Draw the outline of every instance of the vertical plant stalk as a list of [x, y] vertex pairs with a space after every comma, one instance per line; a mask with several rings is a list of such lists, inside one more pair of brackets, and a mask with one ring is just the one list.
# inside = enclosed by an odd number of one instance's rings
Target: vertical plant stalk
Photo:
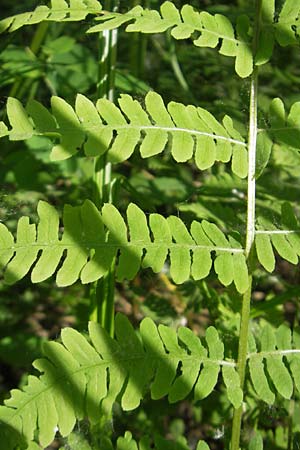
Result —
[[[256, 181], [255, 177], [256, 157], [257, 131], [257, 104], [258, 82], [258, 69], [255, 65], [251, 78], [250, 84], [249, 119], [248, 146], [248, 175], [247, 198], [247, 218], [246, 239], [245, 254], [248, 263], [249, 277], [249, 285], [248, 289], [243, 296], [242, 305], [240, 329], [237, 368], [240, 379], [241, 389], [244, 390], [245, 373], [246, 369], [248, 336], [250, 317], [250, 309], [252, 289], [253, 257], [255, 234], [255, 213], [256, 191]], [[243, 406], [241, 405], [238, 409], [234, 410], [231, 440], [231, 450], [240, 450], [240, 441], [242, 420]], [[262, 4], [262, 0], [256, 0], [255, 18], [253, 44], [253, 55], [255, 56], [258, 44]]]
[[[147, 45], [148, 38], [146, 34], [140, 33], [131, 33], [130, 36], [130, 44], [129, 42], [130, 48], [129, 50], [130, 54], [129, 56], [130, 60], [130, 71], [135, 77], [139, 79], [143, 78], [144, 73], [145, 57]], [[136, 6], [141, 4], [145, 8], [149, 8], [149, 0], [143, 0], [145, 1], [137, 0], [132, 0], [131, 3], [130, 8], [134, 8]]]
[[[109, 271], [100, 281], [94, 283], [91, 289], [91, 307], [90, 320], [95, 321], [101, 324], [112, 337], [114, 334], [114, 288], [115, 284], [114, 269], [114, 261]], [[97, 92], [98, 98], [105, 97], [112, 101], [114, 100], [114, 88], [117, 39], [117, 29], [104, 31], [99, 37], [99, 66]], [[112, 203], [113, 199], [112, 188], [111, 165], [107, 160], [106, 154], [96, 157], [94, 163], [94, 201], [97, 207], [101, 207], [105, 202]], [[116, 10], [118, 1], [112, 2], [108, 0], [104, 6], [107, 10]]]

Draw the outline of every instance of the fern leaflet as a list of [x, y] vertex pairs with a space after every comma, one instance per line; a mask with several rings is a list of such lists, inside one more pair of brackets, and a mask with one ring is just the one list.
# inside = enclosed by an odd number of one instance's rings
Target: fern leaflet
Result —
[[276, 392], [286, 399], [290, 399], [293, 393], [294, 385], [300, 392], [300, 338], [299, 329], [294, 329], [293, 337], [290, 330], [286, 325], [282, 325], [274, 332], [270, 325], [266, 325], [262, 330], [258, 340], [260, 349], [257, 354], [257, 346], [253, 337], [251, 338], [250, 347], [251, 352], [248, 356], [248, 362], [251, 381], [259, 398], [269, 404], [273, 404], [275, 399]]
[[[150, 385], [151, 397], [156, 400], [168, 394], [169, 402], [175, 402], [186, 397], [194, 389], [195, 399], [203, 399], [211, 393], [217, 383], [219, 371], [222, 372], [229, 399], [237, 409], [242, 402], [242, 394], [234, 362], [224, 361], [224, 347], [215, 328], [211, 327], [206, 330], [206, 346], [188, 328], [180, 327], [177, 333], [172, 329], [163, 325], [156, 326], [149, 317], [141, 321], [139, 338], [125, 316], [118, 314], [116, 318], [116, 340], [112, 339], [99, 325], [93, 322], [89, 324], [90, 342], [74, 329], [67, 328], [62, 331], [61, 342], [46, 342], [44, 346], [44, 358], [36, 360], [34, 365], [42, 374], [38, 377], [30, 376], [27, 385], [21, 390], [11, 390], [11, 398], [5, 401], [5, 406], [0, 407], [1, 432], [2, 442], [7, 450], [13, 449], [19, 440], [30, 441], [37, 435], [41, 445], [46, 446], [52, 442], [57, 426], [62, 436], [70, 435], [77, 419], [81, 419], [87, 415], [93, 423], [100, 419], [101, 409], [110, 409], [117, 396], [124, 410], [131, 410], [137, 407], [143, 397], [145, 389]], [[206, 443], [199, 442], [198, 449], [207, 449]]]
[[277, 227], [269, 220], [265, 217], [258, 218], [258, 227], [255, 240], [256, 250], [259, 261], [266, 270], [270, 272], [273, 272], [275, 268], [275, 257], [273, 247], [282, 258], [294, 264], [298, 264], [298, 259], [300, 255], [300, 228], [296, 217], [290, 204], [286, 202], [282, 205], [281, 212], [282, 229]]
[[13, 32], [26, 25], [30, 25], [37, 24], [43, 21], [53, 21], [57, 22], [66, 21], [80, 21], [85, 19], [90, 14], [96, 15], [100, 13], [102, 9], [101, 4], [96, 0], [69, 0], [68, 2], [64, 0], [51, 0], [51, 6], [41, 5], [37, 7], [34, 11], [24, 13], [5, 18], [0, 21], [0, 34], [6, 31]]
[[121, 95], [119, 102], [119, 108], [107, 99], [99, 99], [96, 106], [83, 95], [77, 95], [75, 110], [60, 97], [52, 97], [52, 114], [38, 102], [30, 101], [26, 111], [18, 100], [10, 98], [7, 105], [7, 113], [12, 128], [8, 133], [3, 126], [3, 135], [9, 135], [10, 140], [19, 140], [28, 139], [34, 135], [43, 135], [58, 139], [61, 142], [53, 147], [51, 155], [52, 160], [61, 160], [71, 157], [83, 144], [86, 156], [96, 156], [108, 151], [108, 159], [114, 163], [119, 163], [129, 158], [137, 146], [142, 157], [146, 158], [161, 153], [168, 144], [175, 161], [184, 162], [195, 156], [195, 162], [199, 169], [203, 170], [212, 166], [216, 161], [227, 162], [232, 158], [232, 169], [234, 173], [243, 178], [247, 176], [247, 154], [246, 145], [242, 137], [234, 127], [230, 117], [225, 116], [222, 124], [217, 121], [214, 116], [204, 109], [190, 105], [186, 106], [175, 102], [170, 102], [166, 108], [161, 97], [152, 91], [145, 96], [145, 109], [129, 95]]
[[102, 23], [89, 28], [88, 33], [92, 33], [115, 28], [127, 22], [131, 22], [126, 28], [126, 32], [160, 33], [165, 31], [170, 28], [172, 36], [176, 39], [183, 39], [190, 38], [195, 32], [199, 35], [193, 39], [194, 45], [201, 47], [208, 47], [215, 48], [220, 44], [219, 52], [223, 55], [235, 57], [235, 69], [238, 75], [242, 77], [247, 77], [252, 73], [253, 67], [253, 61], [248, 32], [249, 24], [246, 16], [239, 17], [237, 24], [236, 31], [227, 17], [223, 15], [219, 14], [212, 15], [207, 12], [197, 12], [191, 5], [184, 5], [179, 11], [173, 3], [169, 1], [165, 1], [160, 8], [160, 13], [155, 10], [144, 9], [140, 6], [136, 6], [131, 10], [124, 14], [116, 13], [105, 14], [98, 18]]
[[204, 220], [201, 223], [194, 221], [189, 232], [179, 217], [171, 216], [166, 219], [158, 214], [150, 214], [148, 224], [145, 214], [134, 204], [130, 204], [127, 210], [127, 226], [118, 210], [112, 204], [106, 204], [100, 213], [91, 201], [86, 200], [81, 207], [65, 206], [63, 217], [64, 230], [61, 238], [59, 238], [59, 219], [56, 210], [50, 205], [42, 201], [38, 204], [39, 225], [30, 224], [28, 217], [22, 217], [18, 223], [16, 241], [4, 225], [0, 223], [0, 265], [5, 268], [5, 282], [12, 283], [18, 281], [34, 266], [31, 275], [32, 282], [40, 282], [51, 276], [60, 264], [56, 279], [58, 286], [68, 286], [75, 282], [79, 277], [83, 283], [89, 283], [99, 279], [108, 271], [114, 258], [118, 255], [116, 273], [118, 280], [132, 279], [141, 267], [150, 268], [155, 272], [161, 271], [169, 254], [171, 276], [176, 283], [183, 283], [191, 276], [196, 280], [204, 278], [209, 274], [212, 264], [212, 251], [216, 254], [214, 261], [214, 268], [221, 283], [226, 286], [234, 282], [239, 292], [245, 292], [248, 286], [248, 272], [241, 244], [232, 238], [227, 239], [217, 226]]
[[[88, 416], [92, 423], [97, 422], [103, 410], [111, 410], [112, 403], [118, 400], [124, 410], [131, 410], [137, 407], [144, 396], [145, 389], [149, 387], [152, 399], [158, 399], [166, 395], [171, 403], [185, 398], [193, 389], [195, 400], [202, 399], [209, 395], [215, 387], [221, 371], [228, 398], [235, 408], [239, 407], [242, 401], [242, 393], [234, 362], [224, 360], [224, 346], [215, 328], [209, 327], [206, 332], [205, 344], [187, 328], [181, 327], [176, 331], [163, 325], [156, 326], [148, 317], [141, 322], [139, 337], [125, 315], [117, 314], [116, 319], [116, 338], [112, 339], [103, 328], [94, 322], [89, 323], [89, 341], [78, 332], [70, 328], [63, 329], [60, 342], [45, 342], [44, 347], [44, 358], [36, 360], [33, 366], [42, 373], [39, 377], [30, 376], [27, 385], [21, 390], [11, 390], [11, 398], [5, 401], [5, 406], [0, 406], [1, 438], [7, 450], [14, 449], [17, 444], [29, 442], [36, 436], [42, 446], [47, 446], [53, 440], [57, 426], [62, 436], [69, 435], [78, 419]], [[248, 357], [249, 377], [259, 398], [272, 405], [277, 393], [287, 399], [291, 398], [294, 387], [300, 392], [300, 337], [299, 330], [295, 329], [293, 335], [287, 326], [282, 325], [275, 331], [268, 324], [262, 331], [256, 343], [254, 337], [250, 335]], [[128, 433], [120, 442], [125, 439], [137, 449], [135, 442]], [[201, 440], [196, 449], [205, 450], [209, 447]]]

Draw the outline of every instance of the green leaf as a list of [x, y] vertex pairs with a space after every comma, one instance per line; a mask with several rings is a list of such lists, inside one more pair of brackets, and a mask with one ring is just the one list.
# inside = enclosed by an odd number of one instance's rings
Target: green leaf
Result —
[[275, 332], [269, 324], [263, 328], [260, 336], [261, 352], [259, 353], [254, 352], [249, 355], [249, 361], [250, 377], [257, 394], [261, 399], [270, 404], [274, 402], [275, 397], [274, 393], [270, 390], [269, 379], [272, 383], [272, 388], [286, 399], [290, 399], [293, 393], [293, 380], [290, 374], [289, 367], [291, 371], [297, 387], [299, 380], [298, 373], [294, 378], [294, 374], [299, 366], [299, 355], [297, 349], [294, 353], [291, 347], [293, 347], [290, 330], [287, 326], [281, 325]]
[[9, 263], [8, 270], [6, 270], [4, 279], [7, 284], [12, 284], [24, 277], [29, 270], [36, 258], [38, 253], [38, 249], [31, 246], [34, 242], [36, 237], [36, 230], [34, 225], [29, 223], [28, 217], [23, 217], [18, 221], [17, 236], [17, 240], [16, 244], [20, 249], [15, 255], [13, 259]]
[[201, 21], [202, 28], [200, 37], [194, 41], [194, 45], [202, 47], [208, 47], [215, 48], [219, 42], [218, 29], [218, 25], [213, 16], [206, 12], [201, 12], [199, 17]]
[[196, 450], [210, 450], [209, 446], [202, 440], [198, 442]]
[[251, 75], [253, 68], [253, 58], [250, 41], [248, 36], [249, 22], [249, 18], [244, 15], [238, 17], [237, 24], [237, 32], [239, 40], [237, 47], [237, 51], [235, 63], [235, 69], [237, 73], [241, 78], [245, 78]]
[[271, 239], [272, 243], [280, 256], [290, 262], [294, 264], [298, 264], [298, 256], [296, 252], [292, 246], [283, 234], [271, 234]]
[[297, 26], [297, 22], [300, 8], [298, 2], [291, 0], [285, 0], [283, 5], [277, 22], [275, 25], [275, 35], [278, 42], [281, 46], [294, 45], [297, 41], [297, 35], [295, 29]]
[[273, 25], [275, 13], [275, 0], [262, 0], [261, 11], [261, 27], [259, 37], [258, 48], [257, 52], [255, 56], [255, 64], [260, 65], [264, 64], [269, 61], [271, 57], [273, 52], [274, 40], [274, 32]]
[[119, 163], [129, 158], [137, 147], [142, 157], [147, 158], [162, 152], [168, 147], [172, 155], [177, 162], [186, 162], [195, 155], [195, 162], [199, 169], [204, 170], [211, 167], [217, 161], [228, 162], [233, 152], [232, 168], [241, 178], [246, 176], [246, 155], [245, 144], [239, 133], [234, 129], [231, 119], [227, 116], [225, 123], [227, 128], [217, 121], [214, 116], [203, 108], [183, 105], [175, 102], [170, 102], [166, 108], [161, 97], [152, 91], [146, 95], [144, 108], [128, 94], [120, 96], [118, 107], [106, 99], [99, 99], [95, 105], [83, 95], [77, 95], [75, 110], [60, 97], [52, 97], [52, 109], [51, 113], [39, 103], [34, 101], [30, 102], [27, 108], [30, 118], [17, 100], [12, 99], [10, 103], [16, 104], [21, 112], [22, 122], [29, 127], [26, 134], [22, 128], [22, 133], [18, 132], [14, 109], [8, 107], [8, 116], [13, 126], [12, 130], [8, 132], [9, 138], [17, 140], [26, 139], [34, 135], [44, 135], [56, 140], [51, 153], [51, 160], [61, 160], [69, 158], [73, 155], [83, 146], [86, 156], [98, 156], [108, 151], [108, 160], [113, 163]]
[[298, 221], [295, 215], [292, 207], [290, 203], [286, 202], [285, 201], [282, 205], [281, 210], [282, 223], [284, 227], [285, 227], [290, 231], [297, 231], [299, 227]]
[[30, 100], [27, 105], [26, 110], [33, 120], [35, 126], [35, 130], [41, 133], [46, 133], [57, 132], [57, 126], [53, 116], [49, 112], [45, 107], [38, 102], [34, 100]]
[[8, 135], [9, 134], [7, 126], [3, 123], [5, 122], [0, 122], [0, 138]]
[[249, 450], [263, 450], [263, 439], [261, 434], [260, 433], [256, 433], [254, 437], [252, 437], [249, 446]]
[[257, 140], [257, 144], [256, 165], [255, 174], [256, 180], [261, 175], [268, 163], [270, 158], [271, 152], [272, 147], [273, 143], [269, 136], [266, 132], [260, 132], [262, 133], [258, 133]]
[[[10, 122], [12, 129], [9, 134], [10, 140], [21, 140], [30, 138], [33, 134], [33, 127], [25, 110], [19, 100], [9, 97], [7, 103], [7, 112]], [[3, 124], [2, 127], [3, 130]]]
[[271, 125], [270, 132], [274, 140], [292, 147], [299, 148], [300, 130], [299, 128], [300, 124], [299, 116], [300, 106], [300, 102], [295, 102], [291, 107], [286, 121], [285, 114], [284, 105], [282, 101], [277, 98], [272, 101], [270, 105], [269, 112], [269, 118]]
[[273, 404], [275, 400], [275, 395], [271, 390], [265, 374], [264, 366], [263, 362], [263, 358], [258, 356], [253, 356], [249, 362], [249, 367], [251, 379], [255, 390], [259, 398], [269, 404]]
[[84, 134], [79, 121], [74, 111], [69, 104], [59, 97], [52, 97], [51, 104], [53, 113], [58, 123], [59, 129], [62, 135], [61, 142], [60, 144], [54, 146], [51, 155], [51, 160], [55, 161], [67, 159], [74, 154], [84, 141]]
[[232, 157], [232, 169], [233, 173], [241, 178], [246, 178], [248, 174], [248, 153], [245, 147], [240, 145], [235, 145], [233, 146]]
[[[33, 365], [40, 372], [39, 376], [28, 376], [28, 382], [22, 388], [11, 391], [11, 396], [0, 409], [0, 418], [4, 431], [1, 436], [2, 444], [8, 450], [12, 450], [35, 439], [44, 447], [50, 444], [54, 437], [57, 426], [62, 436], [70, 435], [77, 420], [81, 420], [88, 415], [91, 422], [99, 423], [99, 404], [103, 415], [103, 408], [110, 406], [117, 401], [126, 409], [130, 410], [136, 407], [144, 394], [144, 390], [150, 387], [153, 399], [168, 395], [171, 402], [188, 396], [194, 385], [194, 395], [196, 400], [207, 396], [217, 384], [220, 367], [225, 383], [226, 394], [235, 407], [239, 406], [242, 400], [238, 374], [233, 363], [224, 360], [224, 346], [215, 328], [209, 327], [205, 333], [206, 349], [202, 343], [189, 329], [182, 327], [177, 331], [161, 324], [158, 328], [150, 318], [146, 318], [141, 322], [139, 335], [133, 328], [126, 316], [118, 314], [115, 321], [116, 339], [111, 338], [106, 331], [93, 321], [89, 325], [89, 337], [69, 328], [63, 330], [60, 342], [46, 342], [44, 348], [44, 357], [39, 359]], [[248, 355], [251, 380], [261, 400], [274, 400], [274, 395], [268, 387], [266, 374], [263, 367], [264, 359], [275, 389], [287, 397], [287, 391], [291, 378], [288, 372], [287, 363], [283, 358], [284, 347], [291, 346], [291, 337], [288, 327], [281, 326], [276, 332], [268, 325], [260, 336], [261, 352]], [[126, 432], [123, 438], [119, 438], [117, 446], [123, 448], [136, 449], [136, 443], [130, 432]], [[299, 361], [299, 354], [289, 351], [284, 358], [291, 358], [289, 362]], [[256, 437], [250, 445], [252, 449], [260, 449], [261, 439]], [[140, 444], [140, 449], [149, 450], [149, 440], [143, 439]], [[204, 450], [209, 447], [201, 440], [196, 449]], [[294, 344], [298, 343], [299, 337], [296, 328], [293, 338]], [[7, 433], [7, 429], [13, 429], [16, 433]], [[275, 367], [271, 367], [275, 360]]]
[[103, 123], [97, 110], [93, 103], [84, 96], [79, 94], [76, 99], [76, 113], [87, 134], [87, 140], [84, 145], [84, 149], [87, 156], [95, 156], [103, 154], [107, 149], [112, 138], [112, 131], [103, 127]]
[[242, 293], [246, 292], [249, 286], [249, 278], [248, 269], [246, 261], [244, 254], [240, 253], [234, 253], [232, 258], [233, 266], [233, 278], [236, 288], [239, 293]]
[[5, 282], [12, 283], [18, 281], [33, 267], [31, 275], [33, 283], [41, 282], [53, 275], [57, 269], [56, 281], [59, 286], [69, 286], [80, 278], [83, 283], [88, 283], [99, 279], [107, 273], [116, 257], [116, 272], [118, 279], [132, 279], [141, 267], [148, 267], [157, 272], [161, 271], [170, 254], [170, 273], [176, 283], [184, 283], [192, 275], [196, 280], [208, 276], [212, 266], [212, 252], [216, 252], [215, 268], [221, 282], [226, 284], [234, 280], [239, 292], [243, 293], [247, 286], [247, 268], [243, 251], [236, 241], [229, 242], [225, 236], [215, 225], [203, 220], [202, 224], [193, 221], [190, 232], [178, 217], [172, 216], [166, 219], [158, 214], [150, 214], [148, 221], [144, 212], [133, 203], [128, 206], [126, 223], [118, 210], [111, 204], [105, 204], [100, 213], [93, 203], [87, 200], [82, 206], [75, 207], [65, 206], [62, 219], [63, 229], [60, 237], [59, 232], [60, 226], [58, 212], [50, 205], [41, 201], [38, 206], [39, 225], [30, 224], [27, 217], [20, 218], [18, 225], [16, 243], [11, 234], [4, 225], [0, 224], [0, 264], [5, 267]]
[[44, 5], [37, 6], [33, 11], [15, 15], [0, 21], [0, 33], [7, 31], [12, 32], [26, 25], [38, 24], [39, 23], [46, 20], [59, 22], [64, 21], [80, 21], [86, 18], [88, 14], [98, 14], [102, 8], [100, 3], [95, 0], [69, 0], [69, 2], [62, 0], [51, 0], [50, 8]]
[[171, 28], [171, 35], [176, 39], [188, 39], [196, 32], [193, 38], [194, 45], [201, 47], [208, 47], [215, 48], [219, 45], [219, 52], [224, 55], [229, 56], [236, 57], [236, 61], [235, 65], [238, 75], [244, 78], [250, 75], [253, 69], [253, 58], [250, 46], [250, 40], [247, 33], [249, 26], [248, 19], [244, 17], [238, 18], [237, 30], [238, 38], [235, 37], [235, 30], [228, 18], [220, 14], [213, 15], [206, 12], [199, 12], [189, 5], [184, 5], [180, 12], [172, 2], [166, 1], [160, 7], [160, 13], [156, 10], [144, 9], [138, 5], [127, 12], [122, 14], [118, 13], [111, 13], [99, 18], [102, 24], [93, 26], [87, 31], [90, 33], [116, 28], [125, 23], [131, 22], [126, 27], [126, 32], [159, 33]]
[[259, 261], [262, 265], [267, 271], [272, 273], [274, 271], [275, 267], [275, 258], [272, 247], [271, 243], [271, 239], [269, 235], [267, 234], [256, 234], [255, 240], [256, 250], [257, 256]]
[[269, 373], [273, 383], [277, 391], [286, 399], [290, 399], [293, 393], [293, 382], [288, 370], [283, 363], [280, 355], [276, 356], [271, 355], [267, 357], [267, 369]]
[[285, 127], [286, 123], [285, 110], [284, 105], [281, 99], [277, 98], [276, 98], [271, 101], [269, 109], [269, 117], [270, 123], [272, 128], [281, 128]]
[[27, 450], [40, 450], [40, 446], [36, 443], [34, 442], [30, 442], [26, 449]]
[[235, 409], [239, 408], [242, 403], [243, 397], [243, 392], [241, 388], [240, 387], [240, 379], [238, 374], [234, 368], [226, 365], [222, 367], [222, 373], [225, 385], [227, 389], [227, 394], [230, 401], [233, 405]]

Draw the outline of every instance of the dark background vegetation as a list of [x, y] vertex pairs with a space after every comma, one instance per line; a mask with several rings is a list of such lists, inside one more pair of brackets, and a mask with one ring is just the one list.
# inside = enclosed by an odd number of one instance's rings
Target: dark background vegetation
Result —
[[[248, 81], [239, 79], [234, 70], [232, 59], [221, 56], [214, 50], [197, 48], [189, 41], [173, 42], [168, 35], [134, 36], [120, 31], [116, 80], [116, 98], [120, 92], [127, 92], [142, 102], [147, 91], [152, 89], [160, 93], [166, 102], [172, 100], [200, 105], [219, 117], [230, 114], [242, 132], [246, 132], [248, 100]], [[51, 95], [60, 95], [73, 105], [76, 93], [80, 92], [94, 101], [97, 97], [98, 63], [98, 36], [84, 34], [92, 19], [88, 18], [85, 23], [49, 23], [39, 49], [32, 51], [37, 27], [25, 27], [12, 34], [0, 35], [0, 115], [5, 118], [5, 104], [8, 96], [15, 96], [25, 103], [33, 97], [47, 105]], [[195, 218], [206, 218], [216, 223], [226, 231], [243, 230], [245, 223], [246, 199], [246, 183], [232, 176], [226, 165], [217, 165], [201, 174], [193, 164], [177, 164], [166, 154], [143, 161], [136, 153], [127, 162], [113, 167], [118, 186], [118, 205], [124, 210], [129, 201], [134, 201], [146, 211], [177, 215], [188, 223]], [[29, 276], [14, 286], [0, 285], [0, 395], [2, 400], [8, 397], [9, 390], [24, 384], [33, 360], [41, 354], [43, 340], [57, 338], [62, 327], [71, 326], [86, 331], [89, 314], [89, 289], [78, 283], [68, 288], [58, 289], [52, 279], [37, 285], [32, 285]], [[64, 162], [49, 162], [50, 143], [47, 139], [35, 137], [24, 143], [1, 140], [0, 165], [0, 219], [14, 231], [18, 217], [27, 214], [35, 221], [37, 200], [45, 199], [60, 210], [65, 203], [78, 204], [91, 197], [93, 163], [86, 158], [76, 156]], [[144, 270], [134, 281], [116, 285], [116, 310], [124, 312], [137, 325], [145, 315], [170, 326], [189, 325], [200, 337], [208, 325], [213, 324], [221, 331], [230, 351], [235, 355], [239, 320], [240, 299], [233, 290], [223, 288], [212, 278], [199, 282], [191, 281], [176, 287], [165, 273], [157, 275]], [[206, 438], [213, 449], [221, 449], [230, 431], [230, 412], [223, 392], [214, 392], [206, 402], [195, 404], [189, 400], [170, 406], [164, 400], [153, 402], [146, 399], [139, 410], [124, 414], [116, 408], [112, 424], [106, 432], [114, 437], [129, 428], [135, 436], [160, 434], [178, 441], [178, 449], [184, 449], [184, 435], [191, 449], [200, 438]], [[300, 279], [299, 268], [278, 259], [276, 273], [271, 276], [258, 269], [255, 274], [255, 290], [253, 296], [253, 332], [265, 320], [275, 326], [285, 321], [292, 326], [299, 325], [299, 283]], [[296, 206], [299, 198], [300, 156], [294, 149], [275, 146], [269, 166], [258, 184], [258, 212], [267, 211], [275, 222], [283, 200], [289, 200]], [[263, 125], [270, 99], [277, 96], [283, 99], [288, 107], [300, 98], [300, 56], [298, 48], [276, 49], [272, 62], [261, 69], [259, 94], [260, 120]], [[297, 401], [291, 413], [289, 402], [281, 400], [271, 409], [257, 402], [250, 386], [248, 400], [254, 409], [251, 416], [247, 417], [248, 433], [256, 426], [263, 430], [270, 449], [286, 449], [286, 436], [292, 420], [294, 429], [300, 433], [300, 409]], [[196, 8], [227, 14], [234, 22], [236, 15], [247, 11], [251, 2], [245, 0], [227, 1], [202, 0], [189, 2]], [[1, 18], [34, 8], [38, 3], [33, 0], [18, 2], [1, 0]], [[135, 51], [137, 40], [146, 50], [144, 56]], [[131, 5], [129, 1], [120, 1], [120, 10], [127, 10]], [[181, 81], [174, 71], [174, 64], [181, 69]], [[159, 6], [162, 2], [155, 0], [149, 2], [153, 8]], [[178, 7], [187, 2], [175, 1]], [[63, 444], [56, 442], [52, 448]]]

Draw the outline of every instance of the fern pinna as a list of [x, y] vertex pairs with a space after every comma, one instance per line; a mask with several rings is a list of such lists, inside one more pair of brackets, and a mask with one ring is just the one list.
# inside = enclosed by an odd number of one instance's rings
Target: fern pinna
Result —
[[151, 268], [155, 272], [160, 272], [169, 254], [170, 262], [170, 273], [176, 283], [181, 283], [189, 279], [190, 273], [195, 280], [204, 278], [209, 274], [212, 264], [211, 253], [215, 253], [214, 267], [219, 279], [225, 286], [234, 282], [238, 291], [244, 293], [248, 286], [247, 268], [241, 244], [233, 238], [229, 239], [213, 224], [206, 221], [192, 223], [190, 233], [178, 217], [172, 216], [166, 219], [158, 214], [150, 214], [148, 224], [145, 214], [134, 204], [130, 204], [127, 210], [128, 233], [127, 227], [121, 215], [113, 205], [109, 204], [104, 205], [101, 214], [93, 204], [88, 200], [80, 207], [65, 206], [63, 218], [64, 231], [61, 237], [58, 236], [59, 220], [58, 214], [52, 206], [41, 201], [38, 207], [40, 221], [37, 227], [25, 217], [21, 218], [18, 224], [16, 241], [4, 225], [0, 223], [0, 235], [2, 245], [1, 265], [5, 267], [5, 282], [14, 283], [23, 277], [34, 265], [31, 275], [32, 282], [41, 282], [52, 275], [63, 258], [62, 264], [57, 273], [56, 281], [59, 286], [67, 286], [75, 282], [79, 277], [83, 283], [90, 283], [100, 278], [108, 271], [113, 259], [119, 252], [116, 275], [118, 280], [133, 279], [140, 267]]
[[228, 162], [232, 158], [232, 171], [241, 177], [245, 177], [247, 173], [247, 159], [246, 144], [238, 131], [234, 128], [230, 116], [225, 116], [222, 124], [217, 121], [212, 114], [201, 107], [187, 106], [171, 101], [166, 109], [160, 94], [149, 92], [145, 98], [145, 111], [138, 102], [128, 95], [122, 95], [119, 101], [119, 108], [107, 99], [98, 99], [96, 106], [83, 95], [77, 95], [75, 110], [61, 98], [53, 97], [51, 113], [36, 101], [30, 102], [25, 110], [17, 99], [9, 98], [7, 106], [8, 116], [12, 127], [9, 132], [3, 122], [1, 135], [8, 135], [11, 140], [28, 139], [35, 135], [54, 136], [60, 139], [60, 143], [52, 148], [51, 160], [60, 160], [68, 158], [76, 152], [83, 143], [86, 156], [98, 156], [108, 151], [108, 160], [114, 163], [122, 162], [130, 157], [137, 146], [142, 157], [146, 158], [162, 153], [168, 142], [173, 159], [178, 162], [186, 162], [194, 156], [197, 167], [202, 170], [209, 168], [217, 161]]
[[[198, 280], [207, 278], [212, 268], [223, 287], [231, 285], [242, 295], [238, 352], [234, 357], [215, 327], [208, 328], [202, 340], [183, 326], [176, 331], [145, 318], [136, 333], [124, 315], [116, 315], [115, 339], [96, 323], [90, 322], [88, 337], [70, 328], [63, 329], [60, 342], [47, 342], [44, 346], [44, 356], [33, 364], [41, 375], [29, 377], [27, 386], [11, 392], [11, 396], [0, 409], [1, 441], [7, 450], [18, 448], [34, 450], [51, 443], [57, 431], [63, 436], [69, 436], [77, 420], [87, 418], [93, 424], [117, 402], [127, 411], [137, 408], [148, 390], [153, 400], [166, 396], [171, 404], [192, 394], [196, 401], [207, 398], [217, 386], [223, 391], [234, 412], [230, 450], [240, 449], [241, 425], [246, 389], [250, 384], [255, 399], [272, 405], [277, 397], [289, 400], [300, 393], [300, 340], [298, 327], [291, 330], [284, 324], [275, 330], [269, 325], [252, 334], [249, 328], [253, 272], [258, 263], [269, 272], [275, 271], [276, 254], [296, 265], [300, 254], [300, 229], [293, 205], [281, 201], [281, 213], [271, 207], [271, 220], [265, 211], [256, 217], [256, 181], [268, 166], [275, 145], [299, 151], [299, 102], [293, 103], [287, 115], [281, 98], [273, 99], [263, 123], [258, 124], [258, 70], [271, 59], [274, 45], [284, 46], [298, 44], [300, 0], [286, 0], [277, 5], [274, 0], [257, 0], [254, 16], [239, 15], [234, 25], [225, 15], [197, 11], [188, 4], [179, 9], [170, 1], [163, 2], [158, 11], [137, 6], [124, 13], [108, 11], [96, 0], [52, 0], [50, 6], [39, 6], [34, 11], [10, 17], [0, 22], [0, 32], [12, 32], [24, 26], [43, 22], [94, 20], [85, 30], [92, 34], [126, 25], [126, 32], [159, 33], [168, 31], [175, 40], [190, 39], [196, 47], [217, 48], [221, 55], [234, 58], [235, 72], [241, 78], [250, 77], [249, 122], [246, 134], [225, 114], [221, 122], [203, 107], [171, 102], [166, 106], [160, 94], [149, 91], [142, 106], [129, 95], [121, 95], [117, 105], [103, 98], [94, 103], [81, 94], [77, 95], [74, 108], [61, 97], [52, 97], [50, 110], [32, 99], [24, 108], [19, 100], [9, 97], [7, 104], [8, 123], [0, 122], [0, 137], [15, 141], [27, 140], [35, 136], [44, 136], [52, 142], [51, 159], [57, 161], [69, 159], [82, 148], [86, 157], [95, 158], [104, 155], [111, 164], [125, 162], [137, 148], [143, 159], [168, 151], [176, 163], [191, 162], [201, 172], [221, 163], [238, 179], [247, 178], [247, 214], [244, 232], [219, 227], [206, 220], [193, 221], [188, 228], [178, 216], [146, 215], [134, 202], [128, 205], [125, 221], [117, 206], [106, 204], [98, 209], [89, 199], [76, 208], [66, 204], [62, 217], [63, 231], [59, 226], [59, 214], [50, 204], [41, 201], [38, 206], [39, 224], [30, 223], [27, 217], [19, 219], [15, 238], [5, 225], [0, 224], [0, 263], [4, 270], [4, 280], [10, 284], [17, 282], [31, 270], [31, 281], [38, 283], [56, 274], [57, 286], [69, 286], [77, 280], [88, 284], [105, 276], [115, 260], [117, 280], [133, 279], [141, 268], [151, 268], [155, 273], [168, 266], [173, 282], [180, 284], [191, 278]], [[176, 445], [157, 437], [153, 442], [144, 436], [138, 443], [129, 432], [115, 442], [116, 450], [175, 449]], [[258, 431], [248, 441], [250, 450], [263, 450], [263, 436]], [[197, 450], [208, 450], [208, 445], [202, 440], [197, 443]], [[179, 449], [190, 448], [183, 443]]]
[[[116, 338], [112, 339], [103, 328], [91, 321], [89, 325], [89, 341], [74, 329], [67, 328], [62, 331], [61, 342], [48, 342], [44, 344], [44, 358], [34, 361], [34, 367], [42, 373], [39, 378], [30, 376], [26, 387], [22, 390], [13, 390], [10, 398], [0, 410], [0, 418], [2, 422], [2, 441], [6, 442], [6, 449], [14, 448], [21, 436], [30, 441], [38, 431], [38, 441], [45, 447], [53, 441], [57, 427], [63, 436], [68, 435], [74, 427], [76, 420], [87, 416], [92, 423], [97, 422], [101, 414], [100, 407], [109, 410], [117, 397], [125, 411], [137, 408], [144, 397], [146, 389], [150, 389], [152, 399], [158, 399], [166, 395], [171, 403], [184, 399], [192, 390], [195, 400], [203, 399], [209, 395], [216, 385], [219, 373], [221, 373], [228, 398], [235, 408], [240, 407], [243, 397], [235, 362], [224, 358], [224, 345], [214, 327], [208, 327], [205, 336], [205, 344], [186, 327], [180, 327], [177, 333], [172, 329], [163, 325], [156, 326], [148, 317], [141, 322], [139, 337], [125, 315], [117, 314], [116, 319]], [[270, 404], [274, 402], [276, 392], [286, 398], [291, 398], [293, 391], [293, 378], [298, 391], [300, 387], [300, 350], [292, 349], [299, 344], [300, 338], [299, 332], [295, 331], [292, 337], [288, 327], [282, 326], [275, 332], [269, 327], [264, 328], [258, 341], [261, 350], [257, 353], [255, 340], [252, 336], [248, 358], [250, 378], [259, 397]], [[268, 373], [272, 380], [272, 390], [269, 383]], [[46, 406], [47, 414], [42, 413]]]

